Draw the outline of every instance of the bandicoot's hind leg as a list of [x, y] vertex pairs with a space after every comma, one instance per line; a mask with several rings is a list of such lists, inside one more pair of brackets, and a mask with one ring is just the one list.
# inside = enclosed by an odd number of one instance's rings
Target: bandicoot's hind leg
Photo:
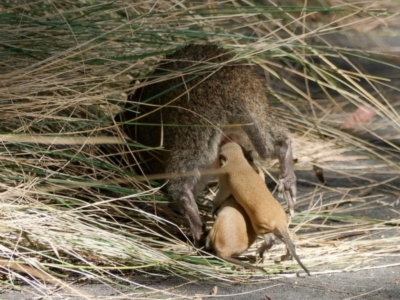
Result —
[[275, 154], [279, 161], [280, 171], [278, 191], [280, 197], [285, 197], [291, 215], [293, 216], [297, 190], [296, 185], [296, 177], [294, 173], [293, 157], [291, 139], [288, 131], [279, 118], [274, 115], [273, 111], [264, 105], [264, 107], [261, 106], [257, 111], [251, 111], [258, 117], [253, 119], [255, 126], [243, 126], [242, 128], [247, 134], [255, 149], [259, 153], [260, 157], [264, 159]]
[[290, 137], [286, 137], [277, 141], [275, 145], [275, 151], [278, 157], [280, 168], [280, 173], [278, 190], [280, 198], [285, 197], [288, 207], [291, 216], [294, 216], [294, 207], [296, 200], [297, 189], [296, 184], [297, 179], [294, 173], [293, 155], [292, 150], [291, 139]]

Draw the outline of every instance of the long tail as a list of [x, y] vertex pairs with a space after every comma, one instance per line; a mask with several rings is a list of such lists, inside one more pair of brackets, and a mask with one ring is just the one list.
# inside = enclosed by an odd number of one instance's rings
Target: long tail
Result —
[[264, 272], [265, 273], [267, 273], [267, 271], [263, 268], [252, 265], [248, 263], [243, 262], [237, 259], [230, 257], [222, 257], [222, 259], [233, 264], [235, 264], [241, 266], [245, 268], [251, 269]]
[[296, 253], [295, 246], [292, 241], [288, 232], [286, 228], [282, 229], [284, 230], [280, 230], [280, 233], [287, 247], [292, 255], [296, 260], [298, 263], [304, 270], [309, 276], [311, 276], [310, 272], [308, 270], [303, 264], [299, 258]]

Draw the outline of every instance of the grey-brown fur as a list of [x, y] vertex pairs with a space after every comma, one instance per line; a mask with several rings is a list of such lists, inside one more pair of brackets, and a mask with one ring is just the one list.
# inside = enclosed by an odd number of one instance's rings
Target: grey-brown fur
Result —
[[302, 263], [296, 253], [295, 248], [288, 231], [287, 217], [282, 207], [270, 192], [264, 183], [264, 180], [257, 175], [246, 159], [241, 148], [237, 143], [232, 142], [226, 144], [221, 147], [219, 158], [221, 162], [221, 172], [219, 176], [219, 180], [220, 188], [214, 200], [214, 211], [219, 207], [232, 195], [240, 206], [244, 209], [250, 220], [253, 228], [257, 235], [266, 235], [265, 240], [266, 247], [271, 246], [272, 241], [269, 236], [272, 233], [286, 244], [288, 250], [287, 254], [291, 254], [305, 271], [310, 275], [309, 271]]
[[[129, 137], [144, 145], [154, 147], [162, 147], [167, 150], [141, 154], [148, 172], [156, 173], [160, 172], [182, 174], [190, 172], [196, 175], [170, 179], [167, 190], [174, 200], [180, 202], [189, 221], [192, 234], [196, 245], [204, 244], [205, 232], [195, 199], [196, 190], [200, 177], [200, 170], [209, 168], [217, 158], [218, 148], [221, 138], [223, 126], [230, 124], [239, 124], [260, 157], [264, 159], [276, 154], [280, 161], [281, 173], [279, 190], [281, 194], [286, 193], [289, 206], [292, 212], [296, 194], [296, 178], [294, 174], [290, 139], [286, 130], [274, 115], [268, 104], [265, 80], [254, 68], [245, 62], [239, 63], [228, 62], [235, 56], [228, 51], [211, 44], [204, 45], [188, 45], [167, 56], [154, 73], [154, 77], [159, 77], [164, 73], [168, 73], [169, 79], [140, 88], [131, 96], [124, 112], [118, 116], [120, 120], [152, 124], [163, 124], [163, 126], [124, 125], [123, 128]], [[154, 98], [147, 103], [150, 98]]]

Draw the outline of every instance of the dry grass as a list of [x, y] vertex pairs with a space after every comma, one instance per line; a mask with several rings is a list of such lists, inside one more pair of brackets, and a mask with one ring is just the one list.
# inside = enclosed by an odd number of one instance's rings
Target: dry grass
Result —
[[[312, 182], [313, 191], [299, 195], [299, 206], [303, 209], [292, 221], [291, 229], [296, 238], [302, 260], [314, 274], [368, 268], [371, 262], [385, 255], [399, 256], [399, 231], [384, 239], [378, 237], [399, 224], [400, 218], [392, 220], [361, 217], [360, 212], [381, 208], [383, 204], [394, 205], [385, 194], [362, 195], [362, 189], [369, 187], [388, 189], [397, 196], [400, 190], [392, 183], [399, 175], [399, 153], [395, 137], [377, 132], [376, 123], [364, 126], [363, 131], [374, 134], [376, 139], [393, 143], [391, 148], [378, 145], [351, 133], [345, 133], [338, 128], [346, 106], [367, 103], [375, 109], [382, 120], [397, 130], [400, 122], [391, 94], [378, 92], [383, 88], [396, 93], [397, 87], [383, 77], [368, 77], [355, 66], [352, 70], [336, 68], [335, 61], [344, 56], [376, 61], [397, 68], [396, 49], [382, 41], [387, 31], [397, 35], [399, 4], [394, 1], [350, 1], [328, 0], [329, 8], [321, 7], [320, 1], [308, 1], [308, 10], [298, 1], [281, 1], [281, 8], [273, 1], [262, 1], [266, 6], [256, 6], [250, 1], [186, 1], [133, 1], [103, 2], [91, 1], [69, 2], [53, 0], [26, 4], [25, 0], [0, 4], [0, 17], [2, 21], [0, 69], [0, 139], [2, 146], [0, 157], [0, 266], [1, 282], [4, 287], [16, 288], [22, 283], [28, 284], [44, 295], [50, 291], [45, 283], [54, 283], [73, 294], [79, 294], [69, 283], [86, 279], [111, 284], [131, 283], [130, 292], [139, 297], [148, 289], [149, 294], [156, 292], [148, 287], [135, 291], [139, 286], [129, 279], [129, 275], [153, 272], [182, 275], [195, 279], [214, 278], [232, 282], [260, 282], [269, 280], [282, 271], [289, 277], [299, 266], [294, 262], [273, 263], [283, 251], [282, 244], [274, 247], [262, 265], [272, 272], [270, 277], [237, 269], [207, 253], [195, 250], [185, 238], [188, 228], [184, 218], [171, 208], [169, 198], [161, 192], [158, 182], [139, 180], [132, 170], [128, 153], [122, 154], [123, 169], [103, 151], [105, 143], [121, 150], [122, 143], [129, 144], [133, 153], [140, 150], [132, 141], [127, 141], [111, 117], [123, 107], [134, 78], [138, 85], [151, 83], [145, 80], [161, 56], [188, 42], [215, 42], [235, 51], [238, 59], [247, 59], [258, 64], [267, 71], [271, 89], [271, 100], [293, 132], [298, 175], [311, 170], [316, 166], [342, 177], [367, 180], [368, 184], [360, 187], [342, 188]], [[367, 50], [333, 44], [331, 34], [346, 40], [361, 33]], [[199, 207], [209, 226], [213, 223], [209, 213], [213, 192], [209, 191], [199, 201]], [[367, 179], [372, 169], [385, 180]], [[276, 165], [273, 161], [268, 172], [276, 176]], [[308, 88], [309, 84], [318, 87], [318, 93]], [[254, 254], [255, 245], [248, 253]]]

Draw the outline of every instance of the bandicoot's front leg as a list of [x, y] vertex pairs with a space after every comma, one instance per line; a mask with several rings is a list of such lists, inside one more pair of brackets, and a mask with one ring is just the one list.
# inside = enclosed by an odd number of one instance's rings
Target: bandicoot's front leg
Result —
[[205, 226], [201, 220], [200, 215], [195, 199], [193, 192], [194, 186], [197, 179], [193, 177], [186, 177], [182, 178], [172, 179], [169, 187], [169, 191], [175, 201], [179, 202], [182, 206], [184, 210], [186, 218], [188, 219], [191, 231], [194, 241], [194, 245], [197, 247], [202, 247], [205, 243], [205, 239], [206, 235]]

